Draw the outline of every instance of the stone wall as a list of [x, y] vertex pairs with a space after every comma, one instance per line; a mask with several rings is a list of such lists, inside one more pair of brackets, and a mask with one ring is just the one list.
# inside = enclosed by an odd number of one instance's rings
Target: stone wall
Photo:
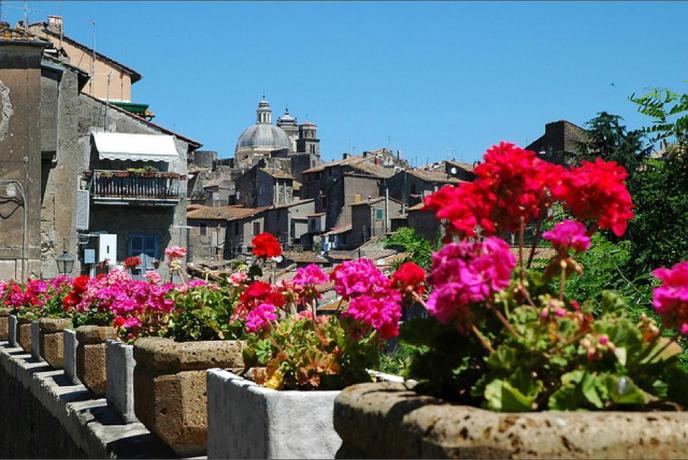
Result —
[[83, 385], [73, 385], [61, 370], [52, 370], [45, 362], [34, 359], [19, 348], [10, 348], [7, 342], [0, 342], [0, 452], [0, 458], [173, 458], [175, 454], [140, 423], [125, 424], [122, 420], [107, 404], [104, 398], [94, 399]]

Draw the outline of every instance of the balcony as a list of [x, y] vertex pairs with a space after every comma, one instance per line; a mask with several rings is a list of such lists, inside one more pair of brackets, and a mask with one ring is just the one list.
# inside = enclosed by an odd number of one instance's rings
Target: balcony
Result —
[[176, 206], [181, 197], [181, 182], [187, 178], [176, 173], [158, 172], [140, 172], [101, 170], [95, 170], [85, 173], [90, 179], [91, 198], [95, 204], [134, 205]]

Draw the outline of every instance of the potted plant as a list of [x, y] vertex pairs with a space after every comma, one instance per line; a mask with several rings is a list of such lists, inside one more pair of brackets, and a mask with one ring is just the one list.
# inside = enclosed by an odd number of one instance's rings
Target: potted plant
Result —
[[[275, 287], [260, 281], [250, 284], [237, 305], [236, 314], [246, 312], [245, 323], [249, 336], [244, 354], [246, 370], [242, 375], [221, 370], [213, 370], [208, 374], [209, 427], [208, 458], [324, 458], [333, 457], [342, 442], [332, 426], [333, 402], [340, 390], [352, 384], [372, 381], [369, 369], [376, 367], [386, 341], [396, 336], [401, 315], [402, 298], [396, 276], [388, 279], [368, 258], [341, 264], [332, 274], [336, 290], [342, 297], [339, 312], [330, 316], [316, 316], [315, 305], [320, 294], [316, 287], [329, 281], [330, 277], [315, 264], [299, 269], [293, 281], [278, 283]], [[252, 422], [247, 426], [241, 414], [252, 413]], [[260, 242], [254, 242], [254, 250], [261, 250]], [[233, 435], [242, 429], [242, 436]]]
[[187, 281], [182, 269], [181, 260], [185, 255], [185, 249], [176, 246], [166, 249], [166, 257], [172, 273], [176, 273], [182, 282], [165, 295], [165, 308], [160, 309], [164, 315], [154, 314], [155, 310], [148, 310], [127, 330], [135, 337], [140, 337], [133, 343], [134, 371], [134, 408], [136, 417], [151, 431], [167, 444], [179, 455], [201, 455], [205, 453], [207, 436], [206, 369], [220, 365], [234, 369], [242, 368], [241, 342], [236, 340], [242, 336], [242, 324], [230, 319], [241, 287], [241, 283], [217, 285], [198, 280]]
[[[396, 383], [358, 385], [345, 389], [335, 402], [334, 425], [343, 440], [341, 455], [376, 457], [500, 457], [569, 458], [683, 457], [688, 446], [688, 415], [681, 411], [688, 402], [688, 380], [677, 364], [682, 348], [675, 337], [665, 336], [650, 315], [633, 318], [624, 299], [614, 292], [605, 292], [597, 299], [577, 299], [566, 297], [566, 282], [584, 270], [575, 258], [590, 245], [590, 235], [601, 229], [621, 236], [633, 215], [631, 198], [625, 185], [626, 171], [615, 163], [598, 160], [569, 169], [539, 160], [534, 153], [504, 142], [487, 151], [474, 182], [444, 187], [424, 201], [446, 227], [445, 246], [433, 255], [429, 284], [432, 290], [427, 300], [419, 297], [429, 316], [405, 322], [400, 333], [401, 340], [418, 348], [405, 374], [418, 382], [415, 386]], [[688, 334], [687, 303], [688, 262], [654, 272], [663, 283], [654, 293], [654, 304], [665, 325]], [[536, 244], [527, 254], [523, 243], [526, 224], [535, 221], [535, 240], [544, 237], [554, 249], [552, 258], [540, 269], [532, 265]], [[560, 203], [572, 217], [551, 226], [551, 207]], [[499, 235], [514, 233], [518, 236], [517, 258]]]
[[67, 276], [59, 276], [50, 281], [50, 294], [47, 298], [43, 308], [41, 317], [37, 322], [38, 333], [33, 335], [38, 335], [38, 355], [43, 359], [52, 367], [56, 369], [62, 369], [64, 364], [64, 358], [63, 331], [72, 327], [72, 321], [63, 305], [64, 298], [71, 290], [71, 279]]
[[47, 282], [37, 279], [29, 279], [25, 284], [21, 284], [14, 282], [10, 282], [5, 286], [6, 294], [6, 303], [10, 308], [10, 314], [17, 318], [16, 335], [16, 342], [26, 353], [31, 353], [32, 349], [32, 321], [36, 320], [41, 317], [43, 308], [50, 295], [50, 286]]

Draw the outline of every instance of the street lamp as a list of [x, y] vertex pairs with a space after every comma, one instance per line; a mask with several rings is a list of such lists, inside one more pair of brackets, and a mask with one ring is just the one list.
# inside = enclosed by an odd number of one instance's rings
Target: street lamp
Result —
[[58, 272], [63, 275], [71, 274], [76, 258], [76, 257], [65, 250], [61, 255], [56, 258], [58, 268]]

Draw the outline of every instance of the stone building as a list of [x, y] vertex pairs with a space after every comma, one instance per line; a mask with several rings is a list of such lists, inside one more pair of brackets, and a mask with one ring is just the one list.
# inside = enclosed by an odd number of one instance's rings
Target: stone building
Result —
[[49, 16], [47, 21], [31, 24], [28, 29], [31, 34], [39, 39], [50, 43], [55, 56], [63, 62], [77, 68], [90, 77], [82, 92], [102, 100], [107, 100], [112, 104], [148, 119], [153, 118], [153, 114], [149, 111], [147, 104], [136, 103], [132, 101], [132, 86], [142, 78], [141, 74], [122, 63], [117, 61], [70, 37], [64, 33], [63, 19], [59, 16]]
[[367, 199], [379, 197], [386, 186], [386, 181], [397, 173], [399, 168], [408, 167], [407, 163], [385, 148], [355, 156], [345, 154], [343, 159], [314, 167], [303, 172], [303, 182], [301, 194], [302, 198], [315, 198], [316, 212], [326, 212], [326, 230], [345, 227], [351, 224], [351, 205]]
[[[2, 105], [3, 119], [7, 120], [4, 139], [0, 135], [0, 181], [14, 180], [1, 194], [18, 196], [26, 194], [25, 204], [0, 218], [0, 232], [7, 240], [3, 246], [14, 249], [1, 256], [5, 260], [0, 277], [5, 279], [32, 276], [52, 277], [57, 273], [56, 257], [66, 250], [78, 257], [72, 274], [87, 270], [103, 259], [116, 263], [131, 255], [141, 256], [145, 265], [140, 268], [152, 268], [155, 260], [163, 259], [163, 250], [170, 245], [186, 245], [186, 160], [189, 153], [201, 145], [197, 142], [172, 132], [130, 112], [84, 93], [89, 76], [57, 55], [49, 43], [32, 37], [13, 37], [0, 41], [0, 90], [4, 87]], [[26, 231], [14, 236], [14, 228], [22, 229], [23, 210], [27, 210]], [[22, 272], [17, 269], [23, 259], [30, 267]], [[21, 159], [15, 159], [12, 152], [24, 152]]]
[[359, 202], [351, 205], [352, 222], [350, 235], [347, 239], [344, 249], [352, 249], [359, 246], [373, 238], [383, 236], [391, 232], [391, 219], [402, 214], [402, 202], [391, 198], [379, 197]]
[[274, 206], [264, 211], [265, 221], [264, 231], [270, 232], [277, 237], [285, 248], [292, 248], [296, 246], [303, 246], [302, 238], [308, 233], [308, 228], [309, 216], [314, 213], [315, 205], [313, 199], [306, 199], [295, 201], [282, 205]]
[[545, 133], [526, 147], [526, 149], [538, 153], [539, 157], [550, 162], [561, 164], [565, 163], [565, 157], [580, 153], [580, 144], [587, 141], [586, 131], [582, 128], [566, 120], [560, 120], [545, 124]]
[[422, 201], [425, 196], [434, 192], [444, 185], [455, 185], [463, 181], [445, 172], [444, 168], [431, 170], [431, 169], [408, 168], [399, 171], [388, 180], [389, 196], [403, 203], [407, 206], [411, 206]]
[[262, 160], [236, 179], [236, 201], [240, 204], [249, 207], [279, 206], [291, 203], [294, 198], [294, 179], [288, 171], [275, 167], [271, 167], [266, 164], [266, 160]]
[[238, 206], [216, 206], [190, 205], [187, 209], [187, 224], [190, 228], [188, 252], [190, 261], [194, 262], [215, 260], [219, 261], [230, 259], [231, 249], [226, 245], [227, 237], [227, 231], [234, 231], [235, 223], [230, 224], [230, 220], [250, 215], [254, 210]]

